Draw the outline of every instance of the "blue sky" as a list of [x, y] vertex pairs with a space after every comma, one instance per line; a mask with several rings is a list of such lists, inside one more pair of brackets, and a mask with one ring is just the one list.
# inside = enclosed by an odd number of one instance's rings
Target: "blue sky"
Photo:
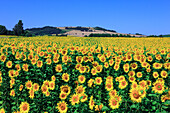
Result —
[[11, 30], [20, 19], [24, 22], [24, 28], [41, 27], [49, 25], [50, 26], [60, 26], [58, 27], [67, 26], [80, 26], [93, 27], [98, 26], [106, 28], [115, 30], [121, 33], [141, 33], [147, 35], [153, 34], [157, 35], [162, 34], [170, 34], [170, 0], [0, 0], [0, 25], [5, 25], [7, 29]]

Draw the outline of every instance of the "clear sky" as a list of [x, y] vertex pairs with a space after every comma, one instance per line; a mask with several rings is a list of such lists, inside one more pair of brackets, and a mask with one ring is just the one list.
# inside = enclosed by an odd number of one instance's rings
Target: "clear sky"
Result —
[[29, 28], [35, 27], [52, 26], [60, 27], [65, 26], [80, 26], [93, 27], [98, 26], [106, 28], [115, 30], [121, 33], [141, 33], [147, 35], [156, 34], [154, 35], [165, 34], [170, 34], [170, 0], [0, 0], [0, 25], [4, 25], [8, 30], [12, 30], [12, 28], [16, 25], [21, 18], [24, 24], [24, 29]]

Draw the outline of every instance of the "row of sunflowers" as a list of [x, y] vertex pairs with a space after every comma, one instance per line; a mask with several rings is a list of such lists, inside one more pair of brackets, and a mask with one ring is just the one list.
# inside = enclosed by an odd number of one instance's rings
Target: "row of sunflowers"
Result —
[[168, 112], [170, 103], [170, 61], [170, 40], [167, 38], [112, 38], [102, 37], [98, 38], [96, 37], [92, 38], [86, 37], [66, 37], [44, 36], [32, 37], [8, 38], [0, 39], [0, 113], [53, 113], [57, 112], [64, 113], [68, 112], [69, 113], [75, 112], [79, 113], [98, 112], [98, 113], [115, 112]]

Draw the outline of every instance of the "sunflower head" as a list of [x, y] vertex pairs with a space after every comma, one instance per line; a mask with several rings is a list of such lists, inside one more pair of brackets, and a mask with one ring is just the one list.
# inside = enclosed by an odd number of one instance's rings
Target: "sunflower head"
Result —
[[21, 102], [20, 107], [19, 105], [20, 109], [20, 112], [24, 113], [28, 113], [30, 109], [30, 107], [28, 103], [26, 102]]

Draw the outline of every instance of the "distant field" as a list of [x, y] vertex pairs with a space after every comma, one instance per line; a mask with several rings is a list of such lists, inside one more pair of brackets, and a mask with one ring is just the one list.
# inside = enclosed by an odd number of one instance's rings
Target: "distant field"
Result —
[[162, 112], [167, 113], [170, 103], [170, 43], [170, 38], [154, 38], [150, 37], [144, 38], [134, 38], [112, 37], [67, 37], [47, 36], [27, 37], [1, 36], [2, 37], [14, 37], [12, 38], [0, 38], [0, 112], [4, 113], [18, 112], [27, 113], [25, 112], [35, 113], [39, 112], [44, 113], [54, 113], [58, 112], [63, 113], [67, 112], [70, 113], [78, 113], [103, 112], [107, 113], [120, 112], [155, 112], [159, 113]]

